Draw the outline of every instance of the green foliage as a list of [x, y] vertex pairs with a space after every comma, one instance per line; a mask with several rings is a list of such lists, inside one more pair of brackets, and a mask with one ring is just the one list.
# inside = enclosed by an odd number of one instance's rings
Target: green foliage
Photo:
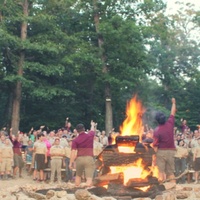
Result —
[[[69, 0], [35, 0], [29, 1], [29, 16], [25, 18], [22, 13], [22, 8], [19, 1], [7, 0], [4, 6], [4, 1], [0, 1], [0, 10], [2, 14], [0, 33], [0, 85], [1, 97], [0, 116], [1, 126], [8, 124], [11, 116], [6, 116], [10, 107], [9, 103], [13, 93], [13, 88], [17, 80], [22, 83], [22, 99], [20, 129], [29, 130], [31, 126], [38, 127], [43, 123], [51, 129], [55, 129], [64, 125], [64, 119], [68, 116], [75, 127], [76, 123], [83, 122], [89, 128], [91, 118], [98, 122], [99, 129], [104, 129], [105, 121], [105, 87], [108, 83], [111, 89], [114, 125], [116, 131], [124, 119], [126, 103], [134, 94], [138, 94], [147, 109], [143, 120], [153, 126], [155, 126], [153, 118], [156, 110], [161, 110], [168, 115], [172, 96], [176, 96], [178, 109], [177, 116], [177, 126], [180, 118], [186, 118], [193, 129], [200, 122], [198, 110], [194, 105], [198, 106], [199, 62], [199, 53], [198, 42], [188, 38], [181, 25], [188, 20], [194, 23], [192, 28], [196, 28], [199, 23], [199, 13], [188, 8], [187, 12], [190, 18], [180, 12], [173, 16], [167, 16], [163, 13], [166, 6], [162, 1], [147, 0], [143, 2], [126, 0], [121, 1], [111, 0], [97, 1], [96, 9], [92, 0], [81, 1]], [[17, 76], [17, 67], [21, 50], [25, 53], [25, 61], [23, 65], [23, 76]], [[25, 20], [28, 24], [27, 40], [21, 41], [20, 36], [21, 24]], [[95, 27], [94, 15], [97, 11], [99, 15], [99, 27]], [[100, 52], [98, 44], [99, 37], [104, 42]], [[107, 66], [108, 74], [103, 72], [104, 63]], [[101, 55], [105, 55], [105, 63], [101, 60]]]

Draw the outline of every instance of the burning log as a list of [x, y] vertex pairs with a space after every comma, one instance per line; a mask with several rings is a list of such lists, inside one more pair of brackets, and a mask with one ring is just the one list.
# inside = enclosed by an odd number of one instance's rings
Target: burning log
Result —
[[95, 178], [94, 183], [95, 186], [102, 186], [107, 185], [111, 182], [113, 182], [123, 184], [124, 178], [123, 173], [119, 172], [121, 173], [110, 174], [106, 174]]
[[123, 178], [123, 173], [116, 173], [114, 174], [106, 174], [95, 178], [95, 180], [104, 181], [109, 181], [121, 179]]
[[159, 184], [158, 179], [154, 177], [148, 177], [150, 178], [143, 179], [139, 178], [135, 178], [129, 179], [129, 180], [126, 185], [128, 187], [144, 187], [152, 185], [156, 185]]
[[147, 153], [142, 154], [130, 153], [112, 153], [114, 152], [104, 150], [104, 153], [103, 151], [102, 155], [104, 166], [119, 166], [128, 164], [136, 162], [139, 158], [142, 158], [143, 160], [144, 165], [146, 165], [151, 166], [152, 162], [152, 155]]
[[139, 137], [138, 135], [135, 135], [131, 136], [117, 136], [116, 138], [116, 142], [117, 146], [121, 146], [126, 145], [128, 144], [132, 146], [136, 146], [136, 145], [139, 141]]

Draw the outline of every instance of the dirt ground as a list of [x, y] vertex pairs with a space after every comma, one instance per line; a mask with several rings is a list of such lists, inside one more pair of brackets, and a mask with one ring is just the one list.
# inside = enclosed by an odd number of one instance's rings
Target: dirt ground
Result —
[[23, 170], [22, 174], [22, 178], [16, 177], [15, 179], [11, 179], [11, 178], [7, 180], [0, 180], [0, 190], [2, 190], [6, 188], [13, 187], [19, 185], [17, 186], [22, 186], [26, 184], [37, 184], [35, 183], [37, 182], [33, 181], [32, 176], [28, 176], [25, 170]]
[[[17, 186], [24, 186], [26, 184], [34, 184], [32, 185], [38, 184], [36, 185], [41, 184], [47, 184], [48, 186], [48, 182], [43, 182], [41, 183], [37, 181], [34, 181], [32, 176], [28, 175], [28, 174], [25, 169], [24, 169], [22, 173], [22, 178], [16, 177], [15, 179], [1, 180], [0, 181], [0, 190], [4, 190], [6, 188]], [[177, 184], [178, 188], [179, 186], [182, 187], [200, 187], [200, 183], [196, 184], [195, 185], [192, 181], [192, 183], [181, 184]]]

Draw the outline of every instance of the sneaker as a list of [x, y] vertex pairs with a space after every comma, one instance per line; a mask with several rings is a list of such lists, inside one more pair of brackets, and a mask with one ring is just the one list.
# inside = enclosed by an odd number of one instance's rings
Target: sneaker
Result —
[[198, 184], [198, 181], [195, 181], [194, 184]]

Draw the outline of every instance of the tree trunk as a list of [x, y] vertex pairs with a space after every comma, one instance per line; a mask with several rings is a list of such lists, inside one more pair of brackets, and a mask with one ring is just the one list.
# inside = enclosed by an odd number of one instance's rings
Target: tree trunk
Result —
[[[12, 132], [15, 136], [17, 134], [19, 130], [20, 116], [20, 109], [22, 90], [22, 84], [20, 80], [17, 80], [15, 89], [14, 90], [13, 102], [12, 113], [12, 120], [11, 122]], [[21, 49], [20, 56], [19, 54], [18, 70], [17, 75], [20, 77], [24, 76], [23, 75], [23, 67], [25, 58], [25, 54], [24, 49]], [[27, 37], [27, 22], [25, 21], [23, 21], [21, 25], [21, 41], [23, 42]], [[28, 0], [24, 0], [22, 4], [23, 12], [24, 17], [26, 18], [28, 15], [28, 9], [29, 3], [28, 5]]]
[[[112, 104], [110, 84], [107, 81], [105, 84], [105, 110], [106, 108], [105, 117], [105, 129], [107, 136], [112, 129], [113, 127], [113, 119]], [[94, 8], [94, 20], [95, 24], [96, 32], [98, 35], [98, 44], [100, 52], [101, 60], [103, 64], [102, 71], [105, 75], [106, 74], [108, 73], [108, 69], [106, 65], [106, 58], [102, 47], [104, 42], [103, 40], [103, 36], [100, 34], [99, 29], [99, 15], [97, 3], [97, 0], [93, 0]]]

